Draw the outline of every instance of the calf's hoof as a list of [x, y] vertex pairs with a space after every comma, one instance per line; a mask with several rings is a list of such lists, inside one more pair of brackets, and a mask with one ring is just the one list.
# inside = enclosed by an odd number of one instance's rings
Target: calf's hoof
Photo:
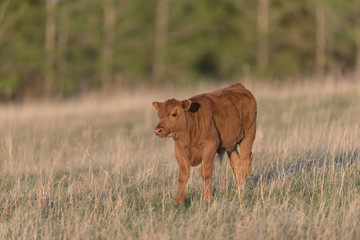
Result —
[[183, 205], [185, 202], [185, 196], [177, 196], [175, 201], [177, 205]]
[[203, 201], [204, 201], [208, 203], [212, 203], [213, 202], [213, 198], [211, 194], [204, 194], [203, 197]]

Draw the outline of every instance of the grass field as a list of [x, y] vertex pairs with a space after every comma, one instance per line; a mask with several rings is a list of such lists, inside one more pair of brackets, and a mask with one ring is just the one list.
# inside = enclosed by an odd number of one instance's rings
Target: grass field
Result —
[[198, 93], [214, 90], [221, 86], [205, 85], [179, 90], [172, 88], [153, 90], [140, 89], [106, 98], [90, 97], [58, 103], [35, 103], [0, 105], [0, 239], [360, 239], [360, 84], [343, 81], [332, 81], [324, 84], [307, 82], [290, 85], [246, 84], [258, 100], [258, 127], [254, 148], [254, 159], [251, 173], [244, 191], [237, 192], [228, 158], [215, 161], [212, 183], [214, 202], [210, 205], [201, 201], [203, 185], [198, 167], [192, 167], [184, 206], [176, 206], [174, 202], [177, 190], [177, 163], [174, 156], [172, 139], [158, 139], [153, 133], [158, 118], [150, 103], [154, 100], [164, 100], [170, 97], [184, 99]]

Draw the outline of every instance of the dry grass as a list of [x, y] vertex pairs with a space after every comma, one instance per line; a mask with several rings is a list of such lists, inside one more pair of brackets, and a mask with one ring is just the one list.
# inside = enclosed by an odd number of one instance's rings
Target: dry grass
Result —
[[324, 84], [310, 83], [276, 87], [269, 85], [248, 85], [258, 99], [258, 129], [254, 149], [254, 160], [251, 174], [245, 191], [238, 194], [235, 190], [232, 172], [226, 157], [221, 161], [216, 161], [212, 183], [215, 200], [211, 206], [200, 201], [203, 184], [199, 172], [199, 167], [192, 169], [188, 186], [185, 206], [175, 206], [174, 200], [177, 189], [177, 163], [174, 156], [172, 141], [156, 138], [152, 132], [158, 118], [151, 107], [151, 100], [164, 100], [172, 95], [182, 99], [198, 93], [215, 89], [220, 86], [199, 86], [195, 89], [151, 91], [141, 90], [106, 99], [93, 98], [69, 102], [0, 106], [0, 239], [205, 239], [360, 239], [360, 123], [360, 85], [344, 81]]

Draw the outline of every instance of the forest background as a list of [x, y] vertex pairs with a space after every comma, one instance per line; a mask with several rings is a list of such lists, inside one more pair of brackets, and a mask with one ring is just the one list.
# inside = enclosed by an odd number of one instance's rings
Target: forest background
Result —
[[177, 85], [187, 85], [206, 80], [219, 81], [240, 79], [250, 77], [255, 80], [268, 79], [276, 79], [282, 81], [299, 81], [311, 75], [320, 80], [330, 74], [334, 76], [342, 75], [360, 76], [360, 2], [356, 0], [306, 0], [302, 1], [286, 0], [264, 0], [250, 1], [228, 0], [146, 0], [0, 0], [0, 99], [4, 101], [43, 97], [60, 97], [73, 96], [80, 93], [98, 91], [107, 93], [125, 86], [135, 86], [141, 83], [156, 85], [167, 83]]

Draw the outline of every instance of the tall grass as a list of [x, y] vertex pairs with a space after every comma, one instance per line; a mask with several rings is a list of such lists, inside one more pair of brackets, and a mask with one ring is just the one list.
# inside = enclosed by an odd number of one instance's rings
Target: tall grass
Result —
[[174, 200], [177, 189], [177, 163], [174, 156], [172, 140], [156, 138], [152, 132], [158, 118], [151, 106], [152, 100], [164, 100], [173, 96], [184, 99], [198, 93], [213, 90], [221, 86], [199, 86], [194, 89], [164, 89], [123, 93], [112, 98], [89, 98], [58, 103], [0, 105], [0, 239], [140, 239], [337, 239], [360, 239], [360, 180], [360, 84], [343, 81], [323, 84], [309, 82], [295, 85], [277, 86], [254, 84], [248, 85], [258, 100], [258, 126], [254, 149], [254, 160], [245, 191], [237, 192], [228, 159], [216, 160], [212, 180], [214, 202], [210, 205], [201, 201], [203, 185], [199, 172], [199, 167], [192, 168], [184, 206], [176, 206]]

